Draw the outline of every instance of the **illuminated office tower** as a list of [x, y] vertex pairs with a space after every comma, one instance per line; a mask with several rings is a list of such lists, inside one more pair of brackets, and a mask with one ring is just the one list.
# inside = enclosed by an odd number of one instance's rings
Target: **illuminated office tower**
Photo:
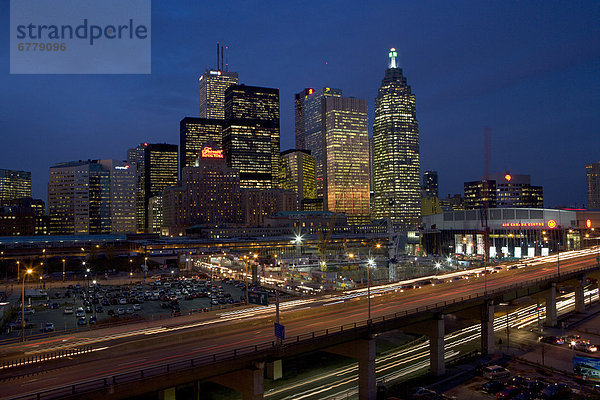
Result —
[[600, 209], [600, 162], [597, 162], [586, 165], [587, 190], [588, 200], [588, 209], [596, 210]]
[[111, 233], [116, 234], [132, 233], [136, 231], [136, 197], [137, 175], [135, 166], [123, 161], [111, 160], [99, 160], [98, 163], [102, 165], [103, 169], [109, 171], [109, 199], [110, 229]]
[[315, 172], [315, 161], [308, 150], [291, 149], [281, 153], [280, 159], [279, 178], [279, 187], [282, 189], [295, 192], [297, 196], [298, 210], [304, 210], [303, 203], [312, 203], [306, 200], [314, 200], [316, 197]]
[[295, 94], [294, 100], [295, 114], [295, 137], [296, 149], [301, 150], [306, 149], [305, 140], [305, 108], [304, 104], [306, 98], [314, 92], [314, 89], [310, 88], [306, 88], [300, 92]]
[[200, 155], [200, 150], [207, 142], [215, 142], [220, 148], [222, 145], [222, 136], [224, 120], [186, 117], [180, 121], [180, 170], [186, 167], [191, 167], [195, 166], [197, 160]]
[[17, 171], [5, 169], [0, 169], [0, 200], [11, 200], [21, 198], [31, 197], [31, 172], [23, 171]]
[[271, 188], [277, 184], [280, 148], [279, 89], [239, 85], [232, 85], [226, 90], [225, 113], [225, 127], [223, 133], [222, 146], [229, 166], [240, 171], [241, 188]]
[[330, 88], [322, 88], [317, 90], [309, 89], [309, 93], [304, 96], [303, 108], [304, 118], [304, 149], [311, 151], [311, 155], [315, 158], [315, 169], [317, 198], [322, 199], [324, 190], [323, 171], [324, 166], [323, 161], [323, 118], [322, 114], [323, 100], [329, 98], [334, 97], [341, 98], [343, 90]]
[[50, 167], [50, 173], [48, 189], [48, 206], [50, 222], [50, 233], [67, 235], [80, 234], [93, 234], [124, 233], [135, 232], [136, 228], [135, 219], [135, 192], [136, 176], [132, 166], [124, 162], [113, 160], [90, 160], [62, 163]]
[[145, 200], [146, 220], [145, 227], [147, 232], [156, 231], [162, 222], [157, 219], [162, 214], [157, 211], [162, 207], [160, 200], [156, 199], [152, 204], [154, 210], [152, 219], [148, 219], [148, 212], [150, 203], [150, 199], [156, 196], [160, 196], [165, 188], [171, 186], [177, 186], [178, 182], [178, 146], [171, 144], [148, 144], [145, 149], [144, 172], [144, 180], [145, 186], [144, 190]]
[[357, 224], [368, 223], [370, 219], [369, 157], [367, 101], [354, 98], [346, 98], [330, 97], [323, 100], [323, 141], [324, 189], [324, 209], [333, 212], [345, 212], [349, 224]]
[[141, 143], [136, 148], [128, 149], [127, 154], [127, 161], [135, 168], [136, 174], [136, 231], [140, 233], [145, 231], [146, 212], [145, 201], [145, 193], [144, 170], [145, 150], [148, 145], [147, 143]]
[[464, 182], [464, 205], [466, 210], [484, 208], [497, 208], [497, 199], [496, 180], [480, 180], [478, 181]]
[[234, 72], [215, 70], [210, 69], [206, 71], [200, 76], [199, 81], [200, 109], [200, 117], [210, 119], [225, 119], [224, 107], [225, 99], [225, 91], [232, 85], [238, 85], [238, 74]]
[[495, 181], [496, 195], [496, 207], [525, 208], [543, 208], [543, 187], [531, 185], [531, 175], [513, 174], [506, 172], [492, 174], [489, 181]]
[[420, 170], [418, 125], [415, 108], [415, 96], [411, 93], [411, 89], [396, 62], [397, 52], [392, 48], [389, 53], [389, 66], [386, 70], [382, 83], [375, 101], [375, 119], [373, 129], [373, 164], [374, 184], [373, 217], [378, 219], [388, 217], [394, 225], [404, 229], [416, 228], [420, 223], [421, 206], [420, 201]]

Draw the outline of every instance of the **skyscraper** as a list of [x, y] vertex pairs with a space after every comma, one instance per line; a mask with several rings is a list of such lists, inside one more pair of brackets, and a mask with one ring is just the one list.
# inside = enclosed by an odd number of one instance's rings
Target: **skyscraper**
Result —
[[279, 178], [279, 188], [295, 192], [297, 196], [298, 210], [304, 210], [303, 203], [307, 200], [314, 200], [316, 196], [315, 169], [315, 161], [308, 150], [291, 149], [281, 153], [280, 159]]
[[323, 100], [327, 98], [334, 97], [340, 98], [343, 90], [330, 88], [322, 88], [315, 90], [309, 89], [309, 94], [304, 96], [304, 101], [302, 107], [304, 114], [304, 149], [311, 151], [311, 155], [315, 158], [315, 172], [316, 180], [317, 198], [322, 199], [324, 191], [323, 170], [324, 166], [323, 161]]
[[6, 169], [0, 169], [0, 200], [11, 200], [20, 198], [31, 197], [31, 172], [10, 170]]
[[588, 202], [588, 209], [600, 209], [600, 162], [597, 162], [586, 165], [587, 188]]
[[305, 150], [305, 114], [304, 103], [306, 98], [314, 92], [314, 89], [310, 88], [306, 88], [300, 92], [295, 94], [294, 100], [295, 114], [295, 137], [296, 149], [301, 150]]
[[222, 136], [224, 120], [200, 118], [186, 117], [180, 121], [180, 169], [194, 166], [200, 154], [201, 149], [207, 142], [213, 142], [220, 147], [222, 146]]
[[103, 169], [109, 171], [109, 206], [111, 233], [129, 233], [136, 232], [136, 200], [137, 172], [134, 166], [122, 161], [112, 160], [99, 160], [98, 163], [102, 165]]
[[328, 97], [323, 100], [323, 135], [324, 209], [329, 211], [346, 213], [348, 223], [353, 224], [369, 223], [370, 219], [369, 159], [368, 126], [368, 120], [367, 101], [353, 98]]
[[397, 52], [392, 48], [389, 53], [389, 64], [375, 100], [375, 119], [373, 129], [373, 155], [374, 181], [373, 218], [389, 217], [394, 225], [404, 228], [416, 228], [420, 223], [420, 168], [418, 123], [416, 117], [415, 97], [402, 72], [396, 63]]
[[435, 197], [439, 197], [438, 192], [438, 175], [437, 171], [425, 171], [423, 174], [423, 183], [422, 187], [423, 191], [423, 197], [429, 197], [427, 198]]
[[226, 90], [225, 115], [226, 120], [223, 135], [222, 146], [229, 166], [240, 171], [241, 188], [270, 188], [276, 185], [279, 164], [280, 144], [279, 89], [239, 85], [232, 85]]
[[145, 189], [144, 170], [145, 150], [148, 145], [147, 143], [141, 143], [136, 148], [128, 149], [127, 154], [127, 161], [136, 170], [136, 230], [140, 233], [145, 231], [146, 222]]
[[[171, 144], [148, 144], [145, 149], [144, 156], [145, 156], [144, 165], [144, 190], [146, 217], [145, 227], [147, 232], [153, 227], [160, 226], [160, 221], [151, 221], [148, 217], [148, 211], [150, 203], [150, 199], [156, 196], [160, 196], [165, 188], [171, 186], [177, 186], [178, 182], [178, 146]], [[155, 210], [158, 203], [159, 205], [159, 199], [155, 199], [153, 205]], [[156, 212], [152, 215], [161, 215]]]
[[199, 78], [200, 112], [200, 118], [217, 119], [225, 119], [224, 107], [225, 99], [225, 91], [229, 86], [238, 84], [238, 74], [234, 72], [215, 70], [210, 69], [205, 71]]
[[51, 234], [99, 234], [136, 232], [135, 217], [135, 194], [136, 176], [134, 170], [126, 163], [114, 160], [90, 160], [62, 163], [50, 167], [50, 175], [48, 189], [48, 203]]

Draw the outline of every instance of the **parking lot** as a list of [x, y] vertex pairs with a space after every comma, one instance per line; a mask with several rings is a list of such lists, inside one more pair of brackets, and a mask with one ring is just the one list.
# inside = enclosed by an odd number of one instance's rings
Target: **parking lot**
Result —
[[[90, 285], [73, 284], [46, 290], [47, 295], [42, 298], [27, 300], [25, 314], [26, 327], [25, 334], [29, 335], [47, 332], [76, 329], [87, 329], [90, 324], [99, 326], [114, 323], [123, 323], [127, 321], [164, 319], [173, 316], [233, 307], [245, 303], [245, 283], [231, 280], [216, 280], [212, 281], [190, 277], [177, 279], [153, 279], [145, 283], [139, 282], [121, 285], [102, 284]], [[10, 331], [1, 332], [4, 339], [21, 335], [20, 310], [17, 317], [10, 325]]]

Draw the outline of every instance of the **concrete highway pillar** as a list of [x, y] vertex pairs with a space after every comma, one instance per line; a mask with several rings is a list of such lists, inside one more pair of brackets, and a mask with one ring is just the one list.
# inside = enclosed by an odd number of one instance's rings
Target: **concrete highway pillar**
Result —
[[324, 349], [331, 353], [338, 354], [347, 357], [357, 359], [359, 364], [359, 400], [376, 400], [377, 396], [376, 375], [375, 367], [376, 347], [376, 341], [373, 337], [368, 339], [361, 339]]
[[443, 376], [445, 373], [444, 346], [444, 339], [445, 329], [443, 315], [437, 315], [430, 325], [428, 335], [430, 343], [430, 371], [435, 376]]
[[377, 393], [375, 364], [376, 350], [376, 342], [373, 338], [369, 340], [362, 340], [360, 346], [360, 351], [358, 355], [359, 367], [359, 400], [376, 400]]
[[580, 279], [577, 279], [575, 286], [575, 311], [578, 312], [584, 312], [585, 310], [585, 306], [584, 289], [586, 281], [586, 277], [585, 276]]
[[158, 399], [161, 400], [176, 400], [176, 389], [177, 388], [173, 387], [171, 388], [165, 389], [158, 392]]
[[269, 379], [273, 380], [277, 380], [282, 378], [282, 361], [280, 358], [279, 360], [269, 361], [265, 363], [265, 367], [266, 377]]
[[494, 354], [495, 350], [494, 329], [494, 306], [493, 301], [488, 300], [484, 303], [482, 307], [481, 330], [481, 350], [483, 355], [489, 355]]
[[557, 324], [557, 320], [556, 297], [556, 284], [553, 282], [551, 287], [546, 294], [546, 314], [545, 325], [551, 327], [555, 327]]
[[237, 371], [211, 378], [212, 381], [218, 384], [234, 389], [242, 394], [242, 400], [264, 400], [264, 362], [256, 362], [254, 368], [250, 368]]

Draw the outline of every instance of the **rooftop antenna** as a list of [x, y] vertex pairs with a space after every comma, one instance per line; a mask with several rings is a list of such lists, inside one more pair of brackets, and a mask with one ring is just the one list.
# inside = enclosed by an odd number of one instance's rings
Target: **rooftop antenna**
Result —
[[219, 65], [219, 42], [217, 42], [217, 69], [216, 67], [217, 71], [220, 70]]
[[226, 65], [226, 71], [229, 71], [228, 66], [229, 65], [228, 62], [228, 46], [225, 46], [225, 48], [227, 51], [226, 58], [226, 62], [225, 67]]
[[223, 61], [223, 57], [224, 53], [223, 46], [221, 46], [221, 68], [222, 70], [224, 65]]
[[389, 68], [397, 68], [397, 61], [396, 63], [397, 52], [395, 48], [391, 48], [389, 52], [388, 56], [390, 60], [389, 64]]

